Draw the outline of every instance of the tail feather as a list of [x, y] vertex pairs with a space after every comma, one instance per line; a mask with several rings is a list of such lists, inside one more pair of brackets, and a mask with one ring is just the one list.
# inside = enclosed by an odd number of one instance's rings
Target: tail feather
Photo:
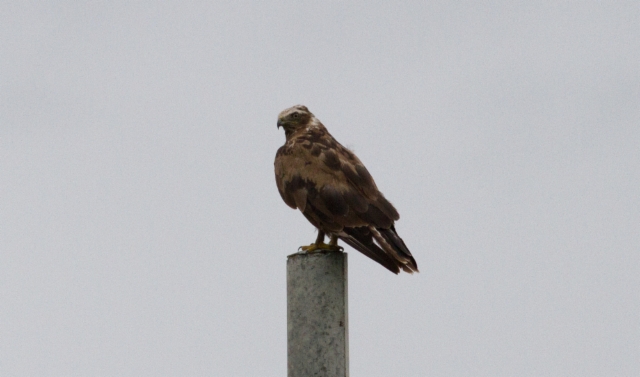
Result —
[[339, 238], [365, 255], [396, 274], [402, 270], [408, 273], [418, 272], [417, 264], [415, 260], [401, 238], [397, 234], [393, 226], [390, 229], [370, 227], [365, 227], [343, 228], [342, 232], [338, 234]]
[[395, 260], [373, 242], [373, 238], [368, 228], [364, 227], [358, 228], [344, 228], [342, 233], [337, 236], [346, 243], [362, 253], [366, 256], [382, 265], [393, 273], [397, 274], [401, 271], [396, 260]]
[[395, 251], [400, 253], [408, 262], [407, 265], [414, 271], [419, 272], [418, 270], [417, 263], [413, 257], [411, 253], [404, 242], [399, 236], [396, 231], [394, 225], [389, 229], [378, 229], [380, 233], [389, 244], [393, 247]]

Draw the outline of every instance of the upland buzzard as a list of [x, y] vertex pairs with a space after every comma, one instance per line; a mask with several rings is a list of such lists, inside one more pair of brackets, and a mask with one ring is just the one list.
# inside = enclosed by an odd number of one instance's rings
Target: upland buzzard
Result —
[[[398, 212], [378, 189], [372, 177], [357, 156], [334, 139], [324, 126], [305, 106], [297, 105], [281, 112], [278, 117], [277, 127], [285, 130], [286, 142], [277, 152], [274, 165], [277, 187], [284, 202], [293, 209], [298, 209], [319, 230], [315, 243], [300, 248], [305, 251], [311, 252], [321, 249], [339, 250], [338, 238], [396, 274], [403, 270], [409, 273], [418, 272], [417, 264], [410, 251], [395, 230], [394, 222], [400, 218]], [[325, 234], [331, 238], [329, 244], [324, 244]]]

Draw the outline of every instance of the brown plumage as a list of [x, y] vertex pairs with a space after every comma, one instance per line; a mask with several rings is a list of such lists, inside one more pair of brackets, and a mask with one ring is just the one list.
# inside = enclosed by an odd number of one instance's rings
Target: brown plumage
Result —
[[[403, 270], [409, 273], [418, 272], [416, 261], [394, 228], [394, 221], [399, 220], [399, 214], [393, 206], [378, 189], [373, 179], [365, 167], [353, 153], [336, 141], [322, 124], [305, 106], [298, 105], [280, 112], [277, 125], [285, 130], [286, 142], [277, 152], [275, 160], [275, 175], [279, 193], [286, 204], [294, 209], [299, 209], [303, 214], [319, 231], [316, 243], [302, 249], [311, 251], [323, 247], [338, 248], [337, 243], [338, 238], [396, 274]], [[328, 246], [323, 243], [325, 234], [332, 238]]]

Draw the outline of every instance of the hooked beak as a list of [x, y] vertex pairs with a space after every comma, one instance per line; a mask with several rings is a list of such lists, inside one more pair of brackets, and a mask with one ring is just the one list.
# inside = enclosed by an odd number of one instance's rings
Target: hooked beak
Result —
[[278, 119], [277, 126], [278, 130], [281, 127], [283, 127], [284, 122], [280, 119]]

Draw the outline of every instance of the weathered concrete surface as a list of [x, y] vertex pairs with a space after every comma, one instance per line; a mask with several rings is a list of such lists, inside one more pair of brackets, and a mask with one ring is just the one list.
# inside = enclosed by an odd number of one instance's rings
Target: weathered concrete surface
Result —
[[340, 252], [317, 252], [309, 254], [294, 254], [289, 256], [287, 262], [287, 311], [288, 333], [288, 377], [302, 377], [323, 376], [330, 377], [348, 377], [348, 317], [347, 294], [347, 254]]

